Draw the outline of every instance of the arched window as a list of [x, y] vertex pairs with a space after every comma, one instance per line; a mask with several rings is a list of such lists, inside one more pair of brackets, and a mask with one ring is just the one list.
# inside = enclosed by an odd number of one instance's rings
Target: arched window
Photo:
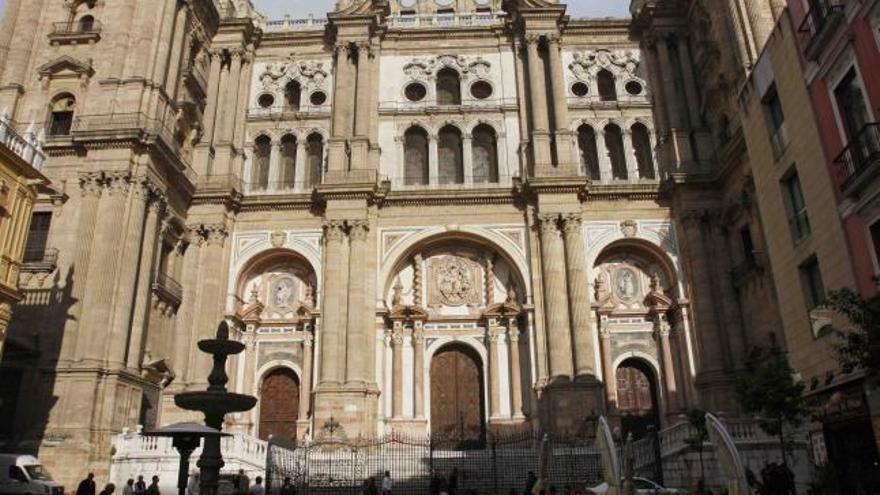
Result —
[[599, 158], [596, 139], [596, 135], [594, 130], [591, 126], [584, 124], [578, 130], [578, 142], [581, 159], [581, 167], [584, 173], [589, 176], [592, 180], [600, 180]]
[[428, 184], [429, 175], [428, 140], [428, 135], [426, 131], [419, 127], [412, 127], [406, 131], [404, 138], [404, 183], [407, 185], [423, 185]]
[[307, 140], [306, 181], [306, 185], [310, 188], [321, 183], [323, 170], [323, 138], [319, 133], [315, 132], [308, 136]]
[[287, 133], [281, 140], [281, 160], [282, 174], [280, 188], [284, 189], [293, 188], [295, 185], [295, 173], [297, 146], [296, 137]]
[[437, 74], [437, 81], [436, 85], [437, 101], [438, 105], [461, 105], [461, 88], [459, 74], [453, 69], [447, 67], [440, 70]]
[[268, 136], [262, 135], [257, 138], [254, 143], [252, 169], [252, 179], [253, 187], [257, 189], [267, 189], [269, 181], [269, 167], [272, 143]]
[[93, 16], [89, 15], [85, 15], [79, 19], [79, 32], [84, 33], [88, 33], [93, 31], [95, 24], [95, 20]]
[[75, 98], [69, 94], [63, 94], [56, 97], [53, 101], [51, 108], [50, 121], [48, 127], [49, 129], [48, 136], [62, 136], [70, 134], [73, 122], [75, 106]]
[[441, 129], [438, 135], [438, 155], [439, 183], [443, 184], [464, 183], [463, 157], [462, 136], [458, 128], [451, 125], [447, 125]]
[[627, 170], [626, 159], [623, 140], [623, 134], [621, 128], [615, 124], [608, 124], [604, 130], [604, 136], [607, 149], [611, 160], [612, 168], [612, 174], [614, 179], [627, 179]]
[[290, 81], [285, 88], [285, 102], [288, 109], [298, 111], [300, 108], [301, 94], [302, 92], [300, 84], [296, 81]]
[[497, 137], [495, 131], [491, 126], [484, 124], [480, 124], [473, 129], [472, 138], [473, 178], [474, 182], [499, 182], [498, 160]]
[[598, 90], [601, 101], [617, 101], [617, 95], [615, 79], [614, 75], [610, 71], [603, 69], [598, 72], [597, 77]]
[[650, 136], [647, 127], [641, 123], [636, 123], [631, 127], [633, 149], [637, 160], [638, 168], [640, 178], [654, 179], [656, 177], [654, 168]]

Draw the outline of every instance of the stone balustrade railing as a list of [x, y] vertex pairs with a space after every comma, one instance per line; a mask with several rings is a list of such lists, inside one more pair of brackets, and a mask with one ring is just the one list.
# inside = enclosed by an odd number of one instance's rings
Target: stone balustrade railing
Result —
[[12, 151], [35, 169], [41, 171], [45, 159], [45, 155], [42, 150], [42, 138], [37, 136], [36, 131], [36, 127], [33, 123], [29, 126], [24, 136], [20, 136], [15, 130], [12, 125], [7, 108], [0, 115], [0, 143]]
[[265, 32], [301, 31], [319, 30], [323, 30], [327, 24], [327, 19], [323, 18], [316, 18], [312, 16], [302, 19], [294, 19], [287, 16], [283, 19], [266, 21], [263, 27]]
[[482, 27], [500, 25], [505, 22], [506, 16], [505, 12], [478, 12], [474, 13], [442, 13], [418, 15], [402, 15], [394, 16], [389, 18], [389, 27], [399, 29], [436, 27], [446, 28], [453, 27]]

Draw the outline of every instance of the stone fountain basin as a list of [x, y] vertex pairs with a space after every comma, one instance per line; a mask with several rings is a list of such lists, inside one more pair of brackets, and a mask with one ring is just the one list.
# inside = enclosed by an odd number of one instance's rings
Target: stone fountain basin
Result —
[[257, 401], [256, 397], [247, 395], [227, 392], [211, 391], [196, 391], [177, 394], [174, 397], [175, 404], [185, 410], [200, 411], [206, 414], [222, 414], [247, 411], [251, 409], [255, 406]]
[[245, 344], [240, 342], [220, 339], [208, 339], [197, 342], [198, 348], [204, 352], [214, 355], [234, 355], [242, 352], [245, 348]]

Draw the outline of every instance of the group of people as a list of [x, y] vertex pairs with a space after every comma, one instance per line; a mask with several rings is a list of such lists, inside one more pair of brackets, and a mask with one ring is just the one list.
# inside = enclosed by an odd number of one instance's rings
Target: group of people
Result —
[[[143, 476], [138, 476], [136, 480], [132, 478], [128, 479], [122, 490], [122, 495], [161, 495], [159, 487], [159, 476], [153, 476], [149, 485], [145, 481]], [[94, 480], [95, 474], [90, 472], [78, 485], [75, 495], [96, 495], [96, 483]], [[113, 495], [116, 489], [115, 483], [107, 483], [97, 495]]]

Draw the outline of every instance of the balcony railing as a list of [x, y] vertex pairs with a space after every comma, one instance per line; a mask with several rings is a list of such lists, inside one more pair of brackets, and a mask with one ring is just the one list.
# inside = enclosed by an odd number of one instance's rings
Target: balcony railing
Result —
[[319, 105], [301, 105], [298, 109], [287, 107], [253, 107], [248, 109], [248, 118], [251, 120], [292, 120], [298, 117], [320, 115], [329, 115], [331, 108], [329, 104]]
[[501, 188], [510, 188], [513, 184], [513, 176], [509, 175], [480, 175], [482, 174], [471, 177], [464, 177], [463, 175], [430, 177], [420, 181], [418, 178], [398, 176], [389, 178], [392, 190], [404, 191], [409, 190], [455, 190]]
[[35, 125], [30, 126], [23, 137], [18, 134], [12, 126], [8, 112], [6, 110], [0, 117], [0, 145], [5, 146], [35, 169], [41, 171], [45, 159], [45, 155], [42, 150], [42, 146], [41, 139], [37, 138]]
[[27, 246], [23, 257], [22, 272], [53, 272], [57, 266], [59, 254], [59, 250], [55, 248], [47, 248], [44, 246], [35, 246], [37, 247]]
[[291, 194], [306, 193], [310, 193], [316, 185], [320, 184], [320, 180], [315, 181], [284, 181], [262, 182], [248, 182], [244, 184], [244, 189], [247, 193], [256, 195]]
[[177, 307], [182, 302], [182, 287], [175, 279], [164, 273], [158, 273], [153, 284], [153, 290], [157, 297], [167, 303]]
[[327, 24], [327, 19], [323, 18], [315, 18], [311, 16], [304, 19], [292, 19], [288, 17], [280, 20], [274, 20], [266, 21], [263, 31], [270, 32], [297, 31], [302, 31], [323, 30]]
[[452, 27], [481, 27], [499, 25], [503, 24], [506, 16], [501, 12], [479, 12], [475, 13], [453, 13], [443, 14], [443, 13], [420, 15], [400, 15], [389, 18], [389, 26], [392, 28], [401, 29], [435, 27], [445, 28]]
[[52, 43], [72, 43], [81, 41], [85, 42], [96, 41], [100, 39], [102, 28], [101, 22], [95, 20], [88, 22], [75, 21], [71, 22], [59, 22], [53, 23], [52, 30], [49, 35], [49, 38]]
[[863, 178], [867, 177], [871, 174], [865, 173], [870, 169], [876, 169], [876, 165], [880, 160], [880, 123], [875, 122], [865, 125], [834, 160], [838, 170], [839, 183], [844, 194], [848, 194], [858, 188], [859, 183], [863, 182]]
[[814, 4], [807, 13], [798, 30], [798, 34], [805, 57], [809, 60], [816, 60], [819, 56], [836, 28], [844, 17], [844, 5], [831, 5], [824, 1], [812, 2]]

